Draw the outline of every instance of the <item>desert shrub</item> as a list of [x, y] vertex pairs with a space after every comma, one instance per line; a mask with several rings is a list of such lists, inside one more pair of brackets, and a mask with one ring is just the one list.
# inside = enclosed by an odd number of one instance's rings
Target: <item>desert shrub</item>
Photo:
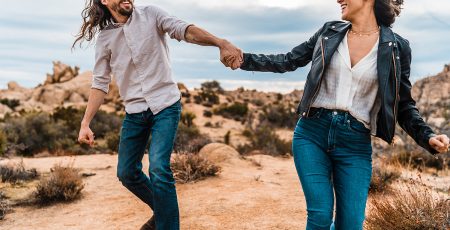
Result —
[[399, 163], [399, 164], [408, 168], [421, 169], [428, 168], [432, 168], [438, 170], [442, 170], [450, 167], [450, 153], [442, 154], [437, 158], [427, 152], [422, 151], [421, 149], [418, 151], [407, 151], [398, 147], [393, 154], [389, 156], [389, 161]]
[[16, 183], [19, 181], [28, 181], [36, 179], [39, 175], [36, 169], [25, 169], [24, 163], [20, 161], [20, 163], [8, 165], [0, 165], [0, 173], [1, 181], [4, 182]]
[[290, 105], [285, 107], [282, 103], [277, 105], [272, 105], [264, 106], [262, 112], [259, 116], [259, 117], [260, 122], [268, 122], [273, 125], [277, 127], [284, 128], [290, 128], [295, 127], [296, 123], [298, 119], [298, 115], [296, 113], [296, 108]]
[[250, 138], [252, 135], [252, 131], [248, 129], [245, 129], [242, 133], [242, 135], [248, 138]]
[[71, 166], [65, 167], [58, 165], [52, 168], [49, 178], [42, 178], [37, 187], [35, 194], [35, 196], [38, 202], [42, 204], [47, 204], [55, 202], [66, 201], [71, 201], [79, 198], [84, 187], [82, 177], [79, 173], [79, 171]]
[[231, 132], [229, 131], [225, 134], [224, 139], [224, 143], [228, 145], [230, 144], [230, 140]]
[[207, 110], [206, 109], [203, 113], [203, 117], [204, 116], [209, 118], [213, 116], [213, 113], [211, 111]]
[[371, 199], [371, 205], [372, 207], [366, 220], [366, 229], [371, 230], [395, 230], [399, 229], [406, 230], [419, 230], [428, 229], [445, 230], [450, 228], [450, 223], [449, 219], [450, 211], [450, 201], [442, 197], [438, 197], [427, 188], [419, 187], [413, 187], [409, 184], [406, 191], [402, 191], [396, 190], [390, 199]]
[[203, 105], [207, 107], [211, 107], [216, 104], [219, 104], [220, 102], [219, 97], [215, 92], [211, 91], [203, 91], [199, 93], [199, 95], [201, 99]]
[[182, 123], [188, 127], [194, 126], [193, 125], [193, 121], [196, 117], [196, 115], [194, 113], [190, 112], [182, 112], [180, 120]]
[[6, 198], [2, 192], [0, 190], [0, 220], [3, 220], [6, 214], [12, 210]]
[[12, 99], [2, 98], [4, 99], [0, 99], [0, 104], [3, 104], [7, 106], [13, 110], [20, 105], [20, 101], [16, 99]]
[[385, 165], [383, 166], [374, 166], [372, 170], [372, 176], [370, 184], [369, 191], [371, 193], [379, 193], [387, 191], [390, 187], [391, 184], [401, 176], [401, 172], [396, 168], [392, 166]]
[[212, 128], [213, 126], [211, 122], [206, 122], [204, 126], [207, 127], [208, 127]]
[[264, 101], [260, 99], [254, 99], [251, 101], [254, 105], [259, 106], [263, 106], [264, 105]]
[[224, 104], [215, 109], [214, 110], [214, 114], [220, 115], [226, 118], [228, 118], [238, 120], [244, 120], [249, 110], [247, 104], [239, 103], [240, 102], [236, 102], [229, 106], [225, 104]]
[[276, 95], [277, 101], [281, 101], [283, 99], [283, 95], [279, 93]]
[[188, 153], [181, 153], [177, 154], [172, 158], [171, 167], [174, 177], [178, 181], [176, 182], [185, 183], [198, 181], [208, 177], [215, 176], [220, 172], [220, 167], [215, 165], [211, 162], [204, 158], [196, 154]]
[[120, 134], [117, 132], [110, 132], [105, 135], [105, 137], [106, 145], [108, 149], [114, 152], [118, 152], [120, 140]]
[[0, 131], [0, 156], [3, 156], [5, 154], [7, 145], [7, 137], [5, 133], [1, 130]]
[[[26, 113], [21, 117], [9, 117], [2, 126], [3, 131], [6, 135], [8, 152], [10, 151], [19, 155], [30, 156], [46, 150], [52, 153], [65, 152], [76, 154], [84, 154], [88, 152], [88, 148], [79, 147], [77, 140], [81, 120], [84, 114], [84, 110], [80, 110], [69, 107], [70, 108], [59, 108], [51, 115], [41, 112]], [[105, 135], [110, 132], [119, 132], [121, 124], [121, 117], [114, 114], [109, 114], [101, 111], [97, 113], [91, 125], [92, 129], [98, 139], [105, 138]]]
[[211, 141], [206, 135], [200, 133], [199, 129], [194, 125], [190, 127], [189, 127], [182, 123], [180, 123], [178, 127], [176, 138], [174, 145], [174, 151], [177, 152], [191, 152], [196, 153], [204, 146], [212, 142]]
[[214, 80], [215, 81], [208, 81], [201, 84], [201, 87], [202, 91], [216, 92], [220, 94], [224, 93], [224, 89], [221, 86], [219, 82]]
[[280, 139], [279, 137], [272, 128], [264, 124], [253, 130], [249, 130], [250, 134], [249, 136], [250, 144], [238, 146], [238, 150], [241, 154], [245, 154], [250, 152], [254, 150], [259, 150], [268, 155], [277, 156], [284, 156], [288, 154], [292, 155], [291, 148], [292, 142], [288, 142]]

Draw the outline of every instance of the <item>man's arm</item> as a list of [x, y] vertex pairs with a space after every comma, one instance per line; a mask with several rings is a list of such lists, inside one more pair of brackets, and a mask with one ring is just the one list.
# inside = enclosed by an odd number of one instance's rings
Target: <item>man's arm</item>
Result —
[[95, 115], [98, 111], [101, 105], [103, 104], [106, 93], [103, 91], [98, 89], [92, 88], [90, 91], [90, 93], [86, 110], [85, 114], [81, 123], [81, 126], [79, 134], [78, 141], [81, 143], [90, 144], [88, 145], [93, 146], [95, 137], [94, 134], [90, 128], [90, 124]]
[[239, 67], [243, 60], [243, 54], [241, 50], [228, 41], [224, 39], [219, 38], [213, 35], [207, 31], [194, 25], [190, 25], [186, 30], [185, 38], [187, 42], [203, 46], [214, 46], [220, 48], [220, 59], [223, 64], [228, 67], [231, 67], [233, 70], [239, 68]]

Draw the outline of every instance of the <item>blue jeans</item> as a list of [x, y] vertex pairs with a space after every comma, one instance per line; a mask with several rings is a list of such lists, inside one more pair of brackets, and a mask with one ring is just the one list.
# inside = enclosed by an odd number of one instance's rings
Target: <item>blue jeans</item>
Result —
[[[122, 184], [135, 195], [152, 208], [158, 230], [179, 230], [179, 211], [175, 186], [175, 181], [170, 166], [170, 159], [180, 118], [181, 108], [179, 100], [178, 102], [155, 115], [149, 110], [145, 112], [133, 114], [127, 114], [123, 122], [119, 147], [119, 155], [117, 171], [117, 175]], [[151, 134], [151, 140], [149, 150], [149, 178], [142, 170], [142, 159]]]
[[[329, 110], [321, 108], [312, 110], [310, 117], [303, 117], [298, 121], [293, 138], [293, 151], [295, 164], [307, 203], [307, 230], [327, 230], [331, 229], [346, 230], [362, 230], [365, 217], [365, 210], [372, 171], [372, 151], [370, 131], [360, 122], [351, 116], [348, 112]], [[336, 199], [336, 215], [333, 223], [334, 194]]]

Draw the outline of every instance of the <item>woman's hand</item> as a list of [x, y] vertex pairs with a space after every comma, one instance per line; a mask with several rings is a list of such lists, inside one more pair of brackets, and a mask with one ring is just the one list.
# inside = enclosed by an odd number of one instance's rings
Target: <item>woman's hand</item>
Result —
[[444, 153], [448, 151], [449, 151], [450, 144], [449, 143], [449, 138], [447, 135], [443, 134], [441, 135], [437, 135], [430, 138], [429, 143], [430, 145], [440, 153]]

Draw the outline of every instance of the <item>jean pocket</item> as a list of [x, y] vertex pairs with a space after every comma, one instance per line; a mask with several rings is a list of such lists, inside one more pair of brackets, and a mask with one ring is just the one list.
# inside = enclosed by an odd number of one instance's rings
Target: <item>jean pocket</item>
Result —
[[355, 119], [352, 119], [348, 120], [348, 126], [349, 130], [355, 132], [365, 134], [370, 134], [370, 130], [368, 128], [367, 129], [363, 123]]

